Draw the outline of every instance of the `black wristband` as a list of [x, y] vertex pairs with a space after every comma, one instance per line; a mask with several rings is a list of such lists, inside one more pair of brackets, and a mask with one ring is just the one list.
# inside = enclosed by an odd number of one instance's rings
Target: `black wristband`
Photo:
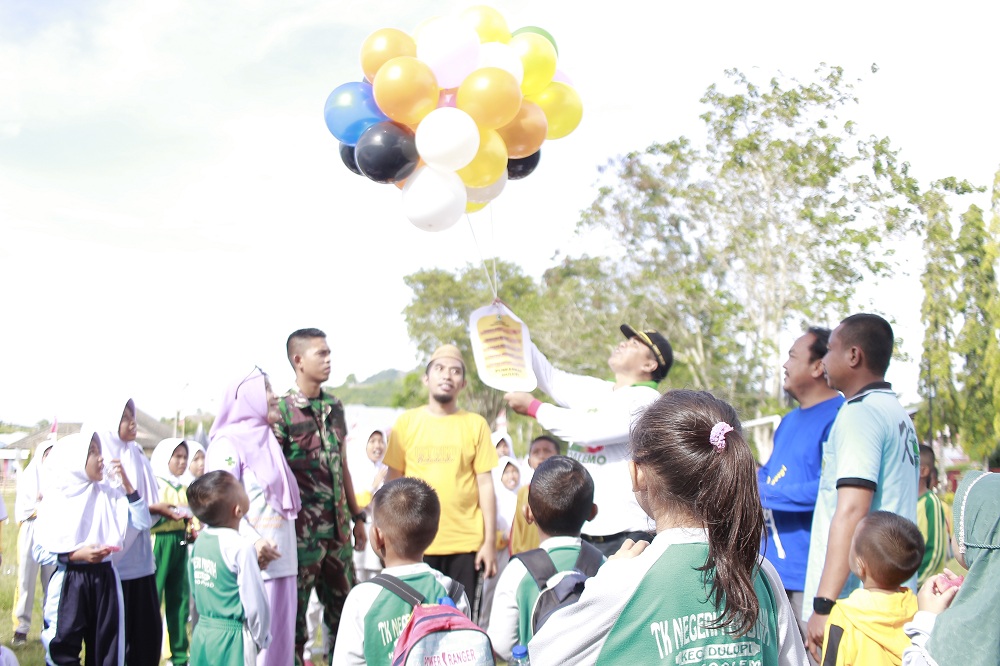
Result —
[[367, 516], [364, 510], [360, 510], [357, 514], [353, 514], [351, 517], [354, 522], [360, 522], [364, 523], [367, 522]]
[[823, 597], [814, 597], [813, 602], [813, 609], [815, 614], [822, 615], [829, 615], [837, 601], [835, 600]]

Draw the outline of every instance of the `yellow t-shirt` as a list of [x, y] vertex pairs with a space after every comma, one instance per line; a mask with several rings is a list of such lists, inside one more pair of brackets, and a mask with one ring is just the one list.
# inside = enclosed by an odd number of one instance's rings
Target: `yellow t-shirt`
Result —
[[524, 486], [518, 490], [515, 513], [510, 542], [510, 551], [512, 555], [540, 547], [540, 538], [537, 526], [533, 524], [529, 524], [525, 518], [524, 509], [527, 505], [529, 486]]
[[426, 406], [406, 411], [399, 417], [391, 431], [384, 461], [387, 466], [407, 476], [423, 479], [437, 492], [441, 506], [441, 515], [437, 536], [426, 551], [426, 555], [448, 555], [475, 552], [483, 545], [484, 525], [479, 502], [477, 475], [490, 472], [499, 463], [496, 451], [491, 442], [491, 434], [487, 422], [480, 415], [462, 410], [447, 416], [438, 416], [428, 413]]

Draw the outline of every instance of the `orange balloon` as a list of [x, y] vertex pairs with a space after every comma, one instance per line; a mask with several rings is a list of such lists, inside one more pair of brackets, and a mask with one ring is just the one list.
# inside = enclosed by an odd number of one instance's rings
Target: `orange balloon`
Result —
[[530, 101], [536, 103], [542, 110], [546, 117], [548, 125], [546, 138], [551, 140], [564, 137], [574, 131], [581, 121], [583, 112], [582, 103], [578, 94], [572, 86], [562, 82], [553, 81], [539, 93], [530, 97]]
[[373, 81], [373, 91], [375, 100], [382, 112], [395, 121], [408, 125], [416, 125], [431, 111], [437, 107], [440, 91], [435, 76], [428, 66], [416, 58], [409, 56], [401, 56], [389, 60], [380, 68]]
[[528, 100], [524, 100], [517, 115], [514, 120], [497, 130], [507, 147], [509, 158], [524, 158], [537, 152], [546, 138], [548, 125], [545, 114], [538, 105]]
[[485, 187], [497, 181], [507, 169], [508, 155], [506, 145], [496, 130], [480, 128], [480, 147], [471, 163], [456, 172], [467, 187], [476, 188]]
[[374, 32], [366, 38], [361, 48], [361, 65], [367, 81], [373, 81], [380, 67], [393, 58], [403, 56], [416, 57], [416, 45], [414, 39], [406, 33], [400, 30], [392, 28], [384, 28]]
[[456, 99], [457, 107], [470, 115], [481, 129], [495, 129], [510, 123], [516, 116], [521, 105], [522, 97], [520, 86], [514, 76], [503, 69], [492, 67], [486, 67], [473, 71], [459, 86]]

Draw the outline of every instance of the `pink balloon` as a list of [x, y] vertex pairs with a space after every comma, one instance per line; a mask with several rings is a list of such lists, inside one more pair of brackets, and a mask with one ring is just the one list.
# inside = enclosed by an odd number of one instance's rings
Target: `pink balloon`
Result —
[[439, 96], [438, 108], [449, 107], [455, 108], [457, 105], [457, 89], [441, 89]]
[[557, 68], [553, 77], [553, 81], [557, 81], [565, 83], [573, 87], [573, 81], [566, 73], [561, 70]]

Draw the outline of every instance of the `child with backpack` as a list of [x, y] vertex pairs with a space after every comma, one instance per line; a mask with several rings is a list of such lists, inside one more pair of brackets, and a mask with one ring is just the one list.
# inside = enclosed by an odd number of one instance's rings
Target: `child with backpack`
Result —
[[505, 660], [510, 660], [514, 645], [527, 645], [546, 613], [545, 602], [557, 583], [559, 574], [578, 570], [585, 576], [593, 576], [604, 561], [603, 554], [579, 537], [583, 523], [597, 515], [597, 506], [593, 503], [594, 481], [588, 471], [576, 460], [563, 456], [554, 456], [541, 463], [534, 472], [529, 489], [526, 516], [528, 522], [537, 525], [541, 541], [540, 548], [515, 555], [501, 574], [497, 583], [488, 632], [497, 655]]
[[228, 472], [218, 470], [206, 473], [191, 484], [187, 491], [187, 498], [191, 509], [204, 526], [193, 548], [188, 567], [189, 584], [199, 615], [199, 620], [193, 631], [190, 648], [190, 663], [199, 666], [254, 666], [259, 651], [268, 647], [271, 641], [271, 614], [254, 543], [239, 534], [240, 523], [249, 509], [250, 500], [241, 482]]
[[675, 390], [663, 394], [642, 413], [631, 428], [628, 470], [638, 504], [655, 521], [656, 535], [651, 543], [628, 541], [588, 582], [578, 601], [553, 614], [528, 645], [532, 664], [632, 664], [659, 663], [698, 664], [746, 662], [780, 666], [808, 664], [794, 616], [777, 572], [759, 553], [764, 526], [763, 510], [759, 501], [754, 458], [743, 435], [734, 408], [706, 392]]
[[370, 546], [383, 562], [385, 568], [379, 576], [355, 586], [346, 598], [334, 647], [332, 663], [339, 665], [362, 666], [366, 664], [380, 665], [394, 663], [393, 657], [397, 641], [403, 632], [414, 609], [423, 599], [432, 604], [440, 599], [452, 598], [458, 610], [468, 616], [471, 609], [462, 586], [423, 562], [424, 551], [436, 537], [440, 515], [440, 503], [436, 493], [426, 482], [416, 478], [403, 477], [386, 483], [373, 495]]

